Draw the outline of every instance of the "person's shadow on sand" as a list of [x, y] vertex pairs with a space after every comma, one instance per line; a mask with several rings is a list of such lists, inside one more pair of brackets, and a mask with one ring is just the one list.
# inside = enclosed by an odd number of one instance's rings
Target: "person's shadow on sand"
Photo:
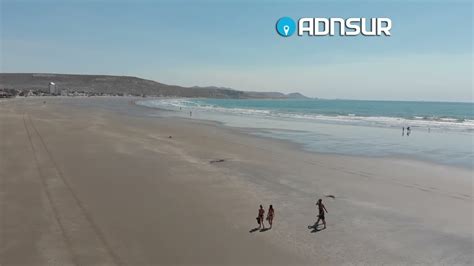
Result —
[[270, 228], [267, 228], [261, 229], [257, 227], [252, 229], [248, 232], [251, 233], [253, 233], [257, 231], [262, 232], [264, 232], [270, 230]]
[[315, 233], [323, 230], [326, 228], [323, 228], [319, 229], [318, 227], [319, 225], [315, 223], [316, 224], [310, 225], [309, 224], [308, 229], [312, 229], [313, 230], [309, 233]]
[[248, 232], [251, 233], [258, 231], [260, 228], [257, 227], [252, 229]]

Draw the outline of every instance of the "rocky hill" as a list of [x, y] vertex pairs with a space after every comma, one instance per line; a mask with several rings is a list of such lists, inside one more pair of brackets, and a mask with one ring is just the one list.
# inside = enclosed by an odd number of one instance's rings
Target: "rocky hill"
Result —
[[216, 98], [295, 98], [292, 94], [286, 95], [281, 93], [265, 92], [247, 92], [235, 90], [227, 88], [213, 87], [184, 87], [173, 85], [169, 85], [150, 80], [127, 76], [93, 75], [59, 74], [31, 73], [0, 73], [0, 89], [21, 89], [42, 90], [47, 91], [50, 82], [54, 82], [60, 90], [66, 89], [70, 92], [74, 91], [83, 92], [94, 94], [112, 94], [160, 96], [177, 97], [193, 97]]

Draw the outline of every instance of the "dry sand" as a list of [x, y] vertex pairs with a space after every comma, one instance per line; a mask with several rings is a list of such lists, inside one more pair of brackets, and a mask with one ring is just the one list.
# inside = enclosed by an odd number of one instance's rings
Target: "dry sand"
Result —
[[[472, 172], [466, 169], [386, 158], [365, 158], [307, 153], [290, 143], [257, 137], [209, 122], [172, 118], [146, 117], [147, 109], [130, 104], [130, 99], [120, 98], [57, 98], [0, 100], [0, 265], [93, 265], [118, 264], [127, 265], [188, 264], [269, 265], [376, 264], [473, 264], [473, 225]], [[248, 233], [255, 225], [258, 204], [274, 204], [276, 212], [274, 229], [268, 231]], [[326, 216], [329, 228], [319, 231], [308, 228], [316, 219], [315, 200], [322, 197], [329, 212]], [[217, 159], [226, 159], [222, 162], [209, 163]]]

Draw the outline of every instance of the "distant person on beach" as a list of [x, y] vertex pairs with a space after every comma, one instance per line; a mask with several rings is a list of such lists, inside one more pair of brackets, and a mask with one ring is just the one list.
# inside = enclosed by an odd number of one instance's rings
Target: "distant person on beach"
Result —
[[190, 117], [192, 117], [192, 111], [190, 111], [189, 115], [190, 113]]
[[409, 136], [411, 132], [411, 131], [410, 127], [407, 127], [407, 136]]
[[268, 218], [266, 218], [270, 226], [269, 228], [271, 229], [272, 227], [272, 225], [274, 217], [274, 210], [272, 205], [270, 205], [268, 210], [267, 217]]
[[257, 220], [259, 224], [258, 230], [259, 229], [263, 226], [263, 229], [265, 229], [264, 222], [264, 218], [265, 210], [264, 210], [262, 205], [260, 205], [260, 207], [258, 211], [258, 215]]
[[404, 136], [405, 128], [406, 127], [402, 127], [402, 136]]
[[324, 226], [324, 230], [326, 228], [325, 213], [325, 212], [328, 213], [323, 203], [322, 204], [322, 199], [319, 199], [317, 203], [315, 204], [318, 206], [319, 216], [318, 214], [318, 219], [315, 224], [315, 227], [317, 227], [319, 223], [320, 220], [322, 220]]

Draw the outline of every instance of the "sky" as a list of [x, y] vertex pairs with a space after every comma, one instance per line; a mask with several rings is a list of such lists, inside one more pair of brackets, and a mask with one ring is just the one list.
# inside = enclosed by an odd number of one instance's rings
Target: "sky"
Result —
[[[299, 92], [312, 97], [354, 99], [445, 101], [474, 102], [472, 85], [473, 69], [472, 43], [473, 31], [473, 4], [469, 1], [339, 1], [190, 1], [92, 1], [86, 0], [40, 1], [0, 0], [1, 21], [0, 72], [100, 74], [136, 76], [168, 84], [187, 86], [218, 86], [242, 90], [261, 91]], [[303, 17], [367, 17], [389, 17], [393, 23], [390, 37], [294, 36], [285, 38], [278, 35], [275, 29], [276, 20], [285, 16], [296, 19]]]

